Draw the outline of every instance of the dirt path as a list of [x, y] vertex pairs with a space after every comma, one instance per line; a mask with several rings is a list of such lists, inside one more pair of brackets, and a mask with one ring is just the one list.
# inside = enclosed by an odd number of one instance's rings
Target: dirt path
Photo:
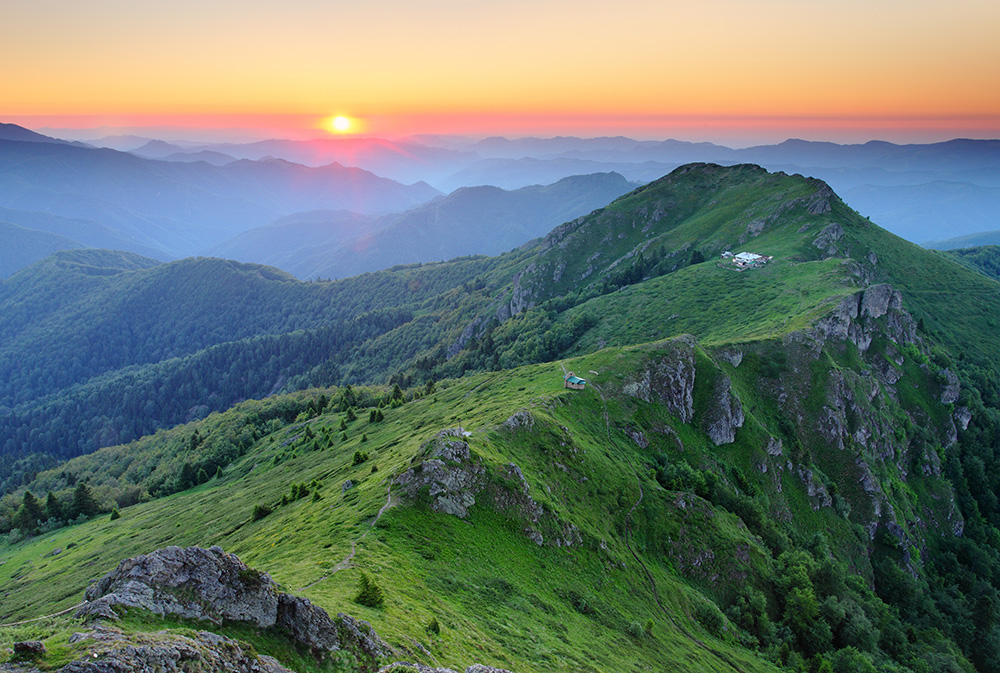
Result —
[[0, 624], [0, 628], [18, 626], [55, 617], [77, 609], [87, 604], [89, 601], [85, 600], [71, 607], [55, 613], [17, 622], [2, 624]]
[[[625, 532], [622, 539], [627, 549], [643, 571], [646, 576], [655, 603], [673, 627], [693, 643], [718, 659], [722, 662], [740, 673], [747, 672], [727, 655], [710, 646], [689, 632], [675, 620], [670, 610], [664, 605], [659, 596], [655, 580], [651, 572], [632, 547], [629, 540], [632, 532], [631, 517], [644, 498], [644, 492], [641, 480], [630, 460], [623, 456], [635, 476], [639, 491], [639, 496], [625, 516]], [[602, 402], [609, 448], [613, 446], [610, 433], [610, 423], [606, 400], [596, 383], [592, 385]]]
[[300, 591], [310, 588], [330, 577], [337, 572], [352, 567], [352, 562], [356, 554], [357, 544], [364, 539], [367, 535], [374, 527], [385, 512], [395, 504], [392, 499], [391, 487], [393, 482], [392, 476], [388, 477], [387, 494], [387, 498], [385, 504], [381, 507], [368, 527], [357, 540], [352, 541], [351, 546], [351, 551], [335, 566], [327, 573], [299, 590]]

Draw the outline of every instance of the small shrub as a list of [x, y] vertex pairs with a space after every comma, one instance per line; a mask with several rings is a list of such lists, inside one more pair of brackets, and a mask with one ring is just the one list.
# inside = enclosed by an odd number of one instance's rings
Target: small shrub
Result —
[[381, 608], [384, 604], [384, 596], [381, 588], [366, 574], [362, 573], [359, 580], [359, 585], [358, 592], [353, 601], [360, 605], [373, 608]]
[[377, 464], [373, 464], [371, 469], [371, 473], [375, 474], [378, 470], [378, 468]]
[[272, 513], [272, 509], [267, 505], [263, 504], [259, 504], [254, 507], [253, 514], [253, 520], [256, 521], [262, 519]]
[[441, 630], [437, 618], [433, 616], [431, 620], [426, 628], [427, 634], [440, 635]]
[[112, 521], [114, 521], [120, 518], [120, 513], [117, 507], [114, 507], [111, 512], [110, 519]]
[[[358, 465], [368, 460], [369, 457], [367, 453], [359, 451], [355, 451], [353, 458], [353, 465]], [[364, 441], [365, 437], [361, 440]]]

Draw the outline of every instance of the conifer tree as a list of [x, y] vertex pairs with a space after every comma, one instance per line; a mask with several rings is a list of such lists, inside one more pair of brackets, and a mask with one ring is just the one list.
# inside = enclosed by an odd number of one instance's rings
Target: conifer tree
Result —
[[65, 521], [65, 511], [62, 504], [56, 495], [51, 491], [49, 491], [46, 500], [46, 506], [45, 506], [47, 517], [59, 521]]
[[45, 518], [43, 509], [37, 498], [29, 491], [25, 491], [21, 506], [18, 511], [16, 517], [20, 528], [26, 531], [29, 531], [34, 529], [43, 522]]
[[99, 509], [96, 501], [89, 487], [85, 482], [79, 481], [74, 492], [72, 506], [71, 510], [74, 518], [82, 515], [88, 517], [92, 516], [97, 513]]

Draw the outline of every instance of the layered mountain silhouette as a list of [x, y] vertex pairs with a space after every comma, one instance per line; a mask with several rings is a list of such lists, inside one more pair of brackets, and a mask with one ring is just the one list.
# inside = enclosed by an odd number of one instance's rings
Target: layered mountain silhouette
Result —
[[215, 167], [204, 162], [184, 163], [151, 160], [121, 152], [32, 139], [28, 141], [0, 140], [0, 207], [94, 221], [132, 240], [145, 249], [170, 259], [192, 254], [232, 236], [291, 213], [317, 209], [347, 209], [362, 213], [382, 213], [403, 210], [440, 194], [422, 182], [407, 186], [360, 169], [333, 164], [313, 169], [282, 160], [242, 161]]
[[492, 186], [463, 188], [404, 213], [368, 218], [351, 213], [303, 213], [248, 232], [208, 251], [210, 255], [277, 266], [301, 278], [342, 278], [399, 265], [444, 260], [465, 255], [495, 255], [523, 244], [546, 233], [557, 224], [591, 212], [633, 188], [620, 174], [608, 173], [565, 178], [551, 185], [526, 187], [509, 192]]

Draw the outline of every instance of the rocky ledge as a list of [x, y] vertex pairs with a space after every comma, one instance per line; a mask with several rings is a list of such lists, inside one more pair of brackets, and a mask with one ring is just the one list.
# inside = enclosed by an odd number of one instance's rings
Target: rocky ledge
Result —
[[[306, 599], [283, 593], [269, 575], [246, 566], [238, 557], [217, 547], [208, 548], [172, 546], [122, 561], [119, 566], [89, 587], [86, 593], [87, 602], [77, 613], [90, 627], [72, 635], [69, 642], [79, 657], [58, 669], [63, 673], [161, 673], [200, 672], [283, 673], [290, 671], [273, 658], [257, 654], [251, 646], [209, 631], [181, 634], [164, 631], [154, 633], [128, 632], [115, 626], [127, 610], [140, 610], [218, 625], [236, 622], [273, 630], [309, 650], [318, 661], [334, 651], [353, 660], [354, 671], [402, 670], [435, 671], [418, 664], [393, 661], [400, 653], [381, 639], [370, 624], [340, 612], [335, 619]], [[0, 673], [36, 673], [46, 652], [41, 643], [22, 643], [18, 645], [37, 645], [37, 652], [23, 655], [21, 664], [0, 664]], [[502, 670], [475, 664], [466, 670], [476, 673], [491, 673]]]

